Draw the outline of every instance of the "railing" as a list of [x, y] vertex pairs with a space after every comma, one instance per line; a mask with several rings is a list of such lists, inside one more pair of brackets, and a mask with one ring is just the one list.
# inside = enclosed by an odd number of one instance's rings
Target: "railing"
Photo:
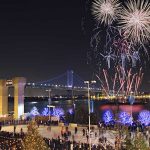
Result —
[[5, 121], [1, 121], [0, 124], [1, 126], [5, 126], [16, 125], [24, 125], [29, 123], [29, 120], [3, 120]]

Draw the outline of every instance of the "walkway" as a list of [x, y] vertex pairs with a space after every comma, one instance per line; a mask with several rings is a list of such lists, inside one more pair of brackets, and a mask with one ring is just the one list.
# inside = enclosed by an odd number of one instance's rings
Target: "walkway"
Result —
[[[53, 126], [52, 125], [51, 130], [47, 129], [47, 126], [40, 126], [38, 129], [40, 134], [44, 137], [49, 138], [57, 138], [59, 135], [61, 138], [61, 131], [62, 127], [57, 126]], [[83, 136], [83, 132], [82, 131], [83, 127], [78, 127], [78, 131], [77, 134], [74, 134], [74, 128], [70, 128], [67, 130], [71, 131], [71, 135], [75, 135], [74, 136], [75, 141], [80, 142], [86, 143], [87, 141], [87, 140], [86, 136]], [[114, 131], [105, 131], [107, 132], [102, 135], [107, 138], [108, 142], [108, 144], [110, 144], [114, 146], [115, 139], [115, 135]], [[97, 132], [98, 137], [95, 137], [95, 133], [92, 134], [91, 137], [92, 144], [98, 144], [99, 138], [99, 133], [98, 129], [95, 129], [94, 132]], [[27, 125], [17, 125], [16, 130], [16, 132], [20, 133], [21, 127], [23, 130], [23, 132], [27, 132]], [[13, 132], [14, 128], [14, 126], [4, 126], [3, 128], [2, 126], [2, 131], [4, 131]], [[68, 139], [72, 140], [72, 136]], [[85, 127], [84, 129], [86, 129]]]

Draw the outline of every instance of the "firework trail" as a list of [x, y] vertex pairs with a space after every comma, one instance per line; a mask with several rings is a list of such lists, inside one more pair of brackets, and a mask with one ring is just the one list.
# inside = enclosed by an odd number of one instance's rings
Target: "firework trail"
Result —
[[[121, 65], [124, 69], [128, 66], [136, 67], [137, 63], [137, 62], [141, 62], [140, 56], [139, 52], [142, 47], [136, 48], [133, 47], [132, 43], [127, 40], [123, 33], [122, 33], [116, 28], [111, 26], [107, 29], [105, 39], [105, 41], [103, 37], [103, 41], [102, 43], [100, 38], [100, 34], [105, 34], [100, 32], [102, 31], [97, 31], [98, 28], [94, 30], [97, 32], [92, 36], [90, 45], [93, 50], [94, 55], [93, 53], [94, 58], [93, 59], [94, 61], [97, 60], [97, 65], [102, 64], [104, 64], [103, 60], [105, 60], [105, 63], [108, 69], [112, 68], [112, 66]], [[98, 67], [100, 67], [99, 65]]]
[[103, 55], [101, 52], [100, 55], [102, 55], [103, 58], [106, 59], [107, 64], [108, 68], [111, 68], [110, 64], [112, 59], [114, 61], [116, 56], [113, 54], [111, 50], [110, 49], [110, 53], [109, 51], [107, 55]]
[[[127, 72], [125, 72], [125, 71], [121, 66], [117, 66], [116, 69], [116, 71], [114, 75], [115, 76], [109, 75], [108, 71], [103, 69], [103, 72], [99, 75], [101, 76], [97, 75], [96, 76], [100, 82], [101, 83], [101, 87], [105, 93], [108, 97], [110, 96], [112, 91], [113, 91], [113, 95], [115, 92], [117, 97], [120, 93], [123, 96], [128, 96], [132, 93], [137, 94], [137, 92], [141, 84], [142, 78], [143, 78], [142, 67], [138, 73], [133, 73], [132, 69], [127, 70]], [[124, 71], [125, 76], [121, 73]]]
[[137, 51], [133, 52], [133, 53], [131, 57], [132, 63], [132, 67], [135, 67], [137, 62], [139, 61], [140, 63], [140, 58], [139, 53], [140, 52]]
[[107, 96], [109, 96], [108, 92], [105, 87], [103, 82], [99, 76], [97, 74], [96, 76], [100, 82], [101, 84], [101, 86]]
[[113, 83], [113, 94], [115, 90], [116, 81], [117, 77], [117, 73], [115, 73], [115, 75]]

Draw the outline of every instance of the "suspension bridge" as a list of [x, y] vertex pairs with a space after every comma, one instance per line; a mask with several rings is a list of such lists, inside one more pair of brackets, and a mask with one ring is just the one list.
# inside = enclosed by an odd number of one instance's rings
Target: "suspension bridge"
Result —
[[[78, 91], [87, 91], [87, 85], [85, 84], [83, 79], [72, 70], [68, 70], [68, 71], [60, 75], [48, 80], [39, 82], [27, 82], [25, 88], [37, 88], [54, 89], [71, 90]], [[101, 90], [98, 86], [98, 84], [91, 84], [90, 88], [89, 89], [94, 92], [97, 92]]]

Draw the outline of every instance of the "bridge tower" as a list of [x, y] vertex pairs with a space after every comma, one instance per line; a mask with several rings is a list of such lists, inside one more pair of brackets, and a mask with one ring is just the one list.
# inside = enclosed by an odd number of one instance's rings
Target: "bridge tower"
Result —
[[67, 87], [68, 87], [72, 88], [73, 86], [73, 70], [68, 70], [67, 73]]
[[69, 98], [70, 96], [73, 97], [73, 70], [68, 70], [67, 73], [67, 87], [69, 88], [68, 93]]

